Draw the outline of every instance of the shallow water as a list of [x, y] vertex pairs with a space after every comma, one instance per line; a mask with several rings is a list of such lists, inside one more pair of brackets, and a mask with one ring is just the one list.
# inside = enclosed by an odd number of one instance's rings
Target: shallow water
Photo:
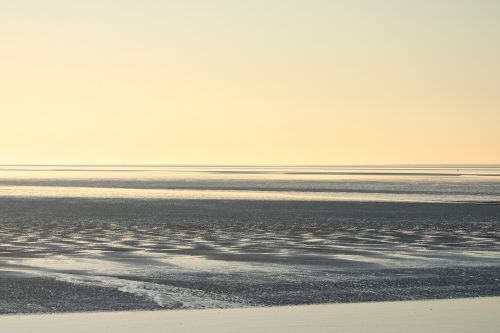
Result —
[[0, 312], [44, 312], [134, 309], [225, 307], [403, 299], [439, 298], [500, 295], [500, 249], [498, 228], [500, 221], [500, 169], [492, 167], [307, 167], [119, 167], [47, 167], [5, 166], [0, 169]]
[[0, 196], [9, 197], [54, 197], [164, 199], [273, 200], [316, 201], [379, 201], [436, 202], [500, 202], [500, 167], [387, 167], [280, 167], [121, 167], [117, 166], [105, 167], [56, 167], [2, 166], [0, 170]]

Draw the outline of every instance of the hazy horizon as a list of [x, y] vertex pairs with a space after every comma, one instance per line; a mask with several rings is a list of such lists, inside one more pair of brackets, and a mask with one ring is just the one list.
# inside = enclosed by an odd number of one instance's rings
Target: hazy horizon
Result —
[[201, 163], [195, 164], [169, 163], [144, 163], [132, 164], [124, 163], [102, 164], [82, 163], [68, 164], [62, 163], [40, 164], [28, 164], [7, 163], [3, 164], [0, 164], [0, 167], [22, 166], [45, 167], [55, 166], [82, 167], [111, 167], [115, 166], [128, 167], [270, 167], [274, 168], [285, 167], [291, 167], [328, 168], [355, 168], [359, 167], [368, 168], [374, 167], [375, 168], [395, 168], [399, 167], [404, 168], [452, 168], [456, 167], [469, 168], [496, 168], [500, 167], [500, 164], [490, 163], [481, 164], [467, 163], [448, 163], [444, 164], [436, 163], [409, 163], [401, 164], [397, 163], [385, 164], [205, 164]]
[[418, 169], [445, 169], [449, 168], [453, 169], [458, 167], [461, 168], [480, 168], [484, 169], [493, 168], [500, 168], [500, 163], [483, 163], [479, 164], [471, 163], [394, 163], [368, 164], [256, 164], [210, 164], [196, 163], [192, 164], [182, 163], [95, 163], [48, 163], [44, 164], [34, 163], [1, 163], [0, 167], [84, 167], [150, 167], [186, 167], [201, 168], [205, 167], [238, 168], [346, 168], [369, 168], [376, 168], [387, 169], [400, 168], [409, 169], [413, 168]]

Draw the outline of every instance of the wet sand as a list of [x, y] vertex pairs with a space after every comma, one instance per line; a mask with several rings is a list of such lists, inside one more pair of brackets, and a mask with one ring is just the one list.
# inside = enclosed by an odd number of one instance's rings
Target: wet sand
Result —
[[303, 202], [278, 201], [148, 200], [60, 198], [0, 198], [0, 284], [0, 313], [20, 313], [168, 309], [218, 308], [306, 304], [491, 296], [500, 296], [500, 268], [498, 228], [500, 205], [471, 203]]

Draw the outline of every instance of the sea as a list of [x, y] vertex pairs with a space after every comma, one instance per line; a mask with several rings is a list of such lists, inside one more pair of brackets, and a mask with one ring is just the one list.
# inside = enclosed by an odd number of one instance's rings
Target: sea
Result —
[[0, 169], [0, 313], [27, 313], [218, 308], [473, 297], [500, 296], [500, 165], [301, 166], [77, 165], [2, 165]]

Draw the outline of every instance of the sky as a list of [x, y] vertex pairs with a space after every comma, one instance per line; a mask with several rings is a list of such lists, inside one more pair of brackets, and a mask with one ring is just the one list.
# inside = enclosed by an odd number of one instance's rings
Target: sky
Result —
[[92, 0], [78, 1], [56, 0], [0, 0], [0, 164], [295, 164], [500, 163], [500, 0], [344, 0], [262, 0], [244, 1], [222, 0]]

